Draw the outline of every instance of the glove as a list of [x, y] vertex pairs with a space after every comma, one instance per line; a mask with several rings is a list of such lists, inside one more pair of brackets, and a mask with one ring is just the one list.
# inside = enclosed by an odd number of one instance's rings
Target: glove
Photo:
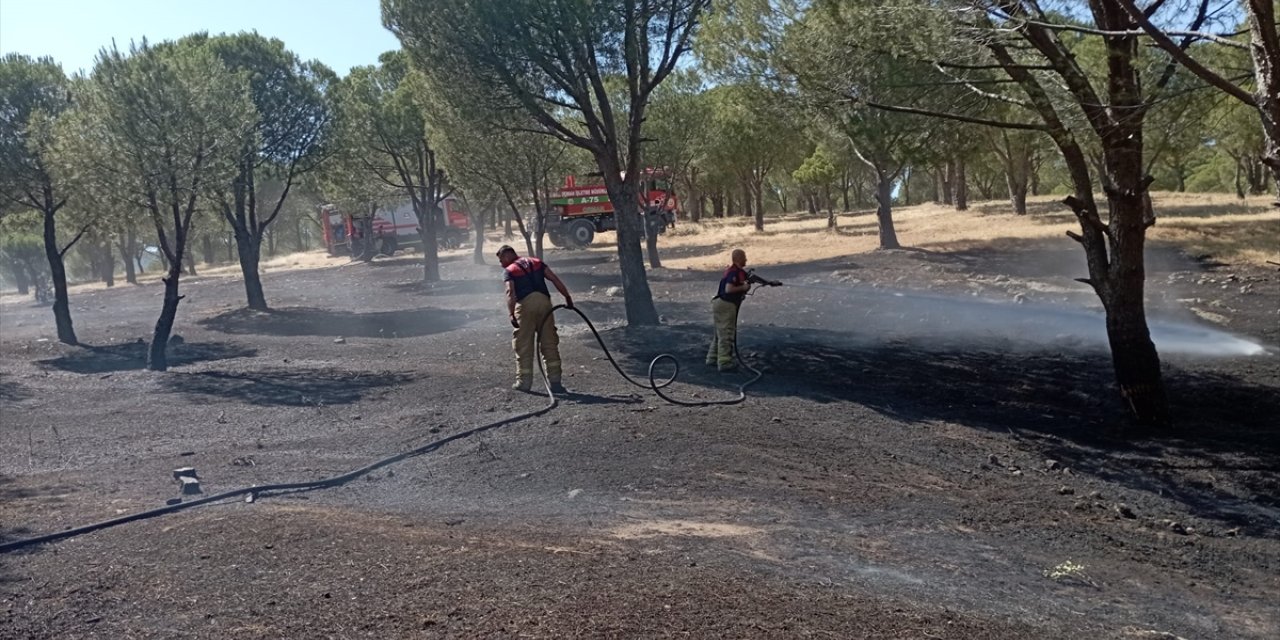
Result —
[[514, 314], [510, 316], [510, 322], [513, 327], [514, 328], [518, 329], [519, 327], [519, 323], [515, 315]]

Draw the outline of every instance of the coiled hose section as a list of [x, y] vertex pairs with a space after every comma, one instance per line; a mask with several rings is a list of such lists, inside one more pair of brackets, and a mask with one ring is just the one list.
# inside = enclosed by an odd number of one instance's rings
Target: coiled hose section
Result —
[[[633, 378], [622, 369], [609, 350], [599, 332], [589, 318], [579, 309], [559, 304], [553, 308], [553, 313], [557, 310], [566, 309], [575, 313], [582, 319], [593, 334], [609, 362], [621, 377], [634, 386], [650, 390], [666, 402], [676, 405], [691, 407], [734, 405], [743, 402], [746, 397], [746, 388], [759, 380], [763, 374], [744, 360], [735, 345], [734, 354], [739, 365], [754, 374], [751, 378], [737, 386], [737, 396], [729, 399], [706, 401], [687, 401], [675, 399], [662, 391], [675, 381], [681, 370], [679, 360], [671, 354], [663, 353], [653, 358], [648, 367], [646, 384]], [[669, 377], [659, 382], [656, 373], [659, 368], [659, 363], [671, 362], [672, 372]]]
[[[112, 527], [169, 514], [207, 504], [247, 496], [253, 499], [266, 494], [313, 490], [340, 486], [383, 467], [414, 457], [433, 452], [451, 443], [497, 428], [546, 414], [558, 406], [559, 400], [553, 392], [542, 368], [540, 354], [535, 354], [549, 401], [543, 408], [519, 414], [439, 439], [417, 448], [387, 457], [341, 475], [310, 481], [269, 484], [231, 490], [192, 500], [30, 538], [0, 543], [0, 554], [12, 552], [77, 536]], [[717, 401], [683, 401], [672, 398], [662, 391], [676, 380], [680, 370], [679, 361], [671, 354], [661, 354], [652, 360], [648, 369], [648, 385], [636, 380], [622, 369], [608, 349], [601, 335], [589, 318], [578, 308], [558, 304], [547, 317], [548, 322], [557, 310], [566, 309], [574, 312], [585, 322], [615, 370], [632, 385], [651, 390], [666, 402], [682, 406], [736, 405], [746, 399], [745, 388], [761, 378], [762, 373], [742, 360], [736, 349], [734, 353], [741, 365], [755, 374], [752, 378], [738, 386], [738, 397]], [[658, 382], [655, 372], [658, 364], [670, 360], [674, 370], [668, 379]]]

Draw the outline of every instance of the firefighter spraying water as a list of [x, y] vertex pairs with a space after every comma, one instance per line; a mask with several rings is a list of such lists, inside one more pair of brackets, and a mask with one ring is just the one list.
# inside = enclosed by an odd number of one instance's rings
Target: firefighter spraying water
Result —
[[712, 316], [714, 331], [706, 357], [706, 366], [716, 366], [721, 373], [737, 372], [736, 351], [737, 322], [740, 306], [753, 284], [768, 286], [781, 286], [781, 282], [764, 279], [745, 269], [747, 258], [745, 251], [741, 249], [735, 249], [731, 255], [731, 263], [726, 269], [719, 283], [718, 291], [712, 302]]

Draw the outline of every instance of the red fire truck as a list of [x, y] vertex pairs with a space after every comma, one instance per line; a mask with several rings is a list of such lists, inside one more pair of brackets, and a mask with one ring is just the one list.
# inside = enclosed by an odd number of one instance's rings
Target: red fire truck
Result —
[[[329, 255], [347, 255], [368, 260], [378, 253], [390, 256], [401, 248], [421, 245], [417, 217], [410, 202], [405, 202], [394, 208], [378, 208], [373, 214], [344, 212], [334, 205], [323, 205], [320, 209], [320, 217], [323, 223], [323, 235]], [[443, 249], [459, 248], [466, 240], [470, 226], [470, 220], [462, 202], [450, 196], [440, 203], [444, 211], [445, 225], [436, 231], [439, 247]]]
[[[597, 172], [591, 184], [579, 185], [575, 176], [566, 177], [562, 190], [552, 194], [545, 227], [550, 240], [555, 246], [576, 248], [591, 245], [596, 233], [617, 229], [613, 206]], [[670, 174], [665, 169], [645, 169], [640, 183], [639, 198], [647, 232], [660, 233], [674, 225], [678, 211], [678, 202], [672, 186]]]

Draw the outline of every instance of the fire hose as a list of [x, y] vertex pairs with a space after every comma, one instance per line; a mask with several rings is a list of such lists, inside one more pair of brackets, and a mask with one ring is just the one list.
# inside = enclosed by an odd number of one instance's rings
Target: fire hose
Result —
[[[540, 354], [535, 354], [549, 402], [541, 408], [512, 416], [439, 439], [414, 449], [389, 456], [341, 475], [310, 481], [277, 483], [240, 488], [196, 499], [29, 538], [0, 543], [0, 554], [12, 552], [77, 536], [112, 527], [169, 514], [199, 506], [245, 496], [250, 502], [265, 494], [306, 491], [340, 486], [383, 467], [438, 450], [448, 444], [500, 427], [543, 415], [555, 409], [559, 403], [543, 370]], [[679, 361], [670, 354], [660, 354], [651, 361], [648, 370], [648, 385], [636, 380], [626, 373], [613, 357], [596, 327], [580, 309], [557, 304], [544, 322], [549, 321], [557, 310], [566, 309], [574, 312], [585, 322], [615, 370], [632, 385], [651, 390], [666, 402], [681, 406], [695, 406], [732, 405], [744, 401], [746, 397], [745, 389], [764, 375], [744, 361], [735, 346], [735, 358], [745, 368], [753, 372], [754, 376], [737, 387], [738, 396], [727, 400], [705, 401], [681, 401], [666, 395], [662, 390], [674, 382], [680, 371]], [[673, 373], [665, 380], [658, 383], [655, 372], [659, 362], [672, 362]], [[781, 283], [760, 280], [746, 295], [752, 295], [759, 286], [776, 286]]]

